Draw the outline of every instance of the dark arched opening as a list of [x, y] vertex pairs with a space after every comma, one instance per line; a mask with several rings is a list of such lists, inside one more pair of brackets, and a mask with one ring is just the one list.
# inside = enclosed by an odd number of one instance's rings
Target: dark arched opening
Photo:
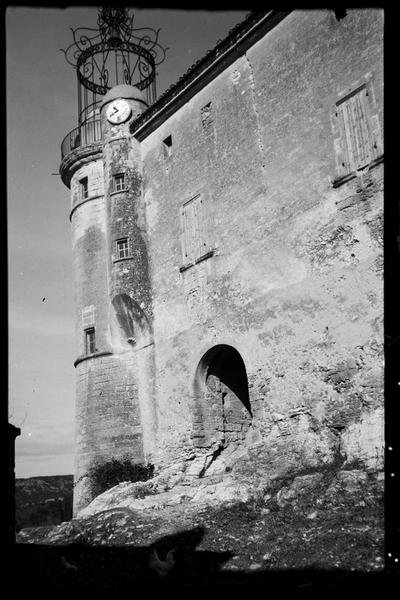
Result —
[[247, 373], [244, 362], [238, 351], [231, 346], [222, 344], [213, 347], [203, 356], [197, 368], [194, 388], [195, 394], [194, 421], [194, 431], [193, 435], [195, 446], [209, 446], [217, 442], [226, 444], [243, 440], [251, 424], [252, 414], [249, 397]]
[[243, 361], [239, 353], [233, 348], [229, 346], [221, 346], [219, 350], [211, 362], [208, 368], [206, 378], [206, 385], [210, 388], [215, 387], [215, 380], [220, 381], [220, 386], [226, 388], [225, 393], [229, 390], [234, 396], [238, 398], [251, 416], [251, 408], [249, 399], [248, 384], [246, 369]]

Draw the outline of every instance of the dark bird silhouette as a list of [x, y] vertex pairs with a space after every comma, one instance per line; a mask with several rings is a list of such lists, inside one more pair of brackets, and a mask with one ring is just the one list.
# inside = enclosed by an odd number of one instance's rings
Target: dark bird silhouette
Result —
[[174, 548], [167, 553], [165, 561], [161, 560], [158, 555], [156, 549], [153, 547], [150, 552], [149, 563], [149, 569], [155, 573], [159, 577], [165, 577], [170, 574], [173, 569], [175, 564], [175, 560], [173, 555], [177, 548]]

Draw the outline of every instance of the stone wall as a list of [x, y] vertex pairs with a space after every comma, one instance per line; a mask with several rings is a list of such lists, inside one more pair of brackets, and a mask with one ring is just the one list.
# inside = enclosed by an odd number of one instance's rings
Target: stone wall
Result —
[[75, 487], [74, 494], [74, 514], [93, 499], [90, 471], [98, 465], [108, 462], [111, 458], [124, 459], [128, 457], [134, 462], [140, 463], [144, 462], [143, 449], [143, 434], [140, 407], [138, 401], [138, 388], [134, 361], [129, 353], [122, 356], [100, 356], [80, 362], [77, 366], [76, 439]]
[[[153, 295], [158, 441], [157, 463], [166, 464], [172, 457], [193, 451], [198, 404], [198, 367], [206, 353], [218, 344], [233, 347], [245, 362], [253, 424], [246, 436], [249, 460], [238, 476], [273, 477], [315, 469], [337, 462], [373, 470], [382, 468], [383, 436], [383, 404], [382, 163], [338, 183], [332, 114], [338, 99], [368, 80], [378, 116], [382, 118], [382, 10], [350, 11], [339, 23], [331, 10], [315, 11], [295, 11], [142, 141], [143, 195], [149, 239], [150, 272]], [[182, 216], [186, 203], [200, 194], [202, 201], [202, 236], [206, 256], [189, 266], [185, 262]], [[165, 141], [170, 135], [172, 143], [167, 152]]]

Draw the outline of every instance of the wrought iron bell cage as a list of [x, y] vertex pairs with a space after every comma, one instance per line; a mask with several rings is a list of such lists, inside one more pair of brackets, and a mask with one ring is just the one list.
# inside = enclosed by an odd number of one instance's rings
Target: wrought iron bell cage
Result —
[[[124, 84], [135, 86], [146, 93], [148, 106], [156, 101], [156, 66], [165, 60], [166, 50], [158, 42], [159, 30], [148, 28], [133, 29], [134, 15], [130, 15], [127, 8], [100, 7], [98, 11], [97, 28], [83, 28], [72, 29], [73, 41], [66, 50], [62, 50], [68, 63], [74, 67], [77, 75], [78, 97], [78, 128], [74, 138], [76, 145], [83, 145], [101, 138], [99, 113], [100, 105], [104, 95], [115, 85]], [[72, 137], [66, 145], [73, 148]]]

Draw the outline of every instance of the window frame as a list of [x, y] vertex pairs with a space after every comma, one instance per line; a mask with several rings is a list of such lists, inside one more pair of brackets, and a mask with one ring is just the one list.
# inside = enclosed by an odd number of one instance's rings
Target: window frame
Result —
[[[113, 193], [117, 193], [126, 191], [127, 189], [127, 182], [126, 173], [124, 172], [121, 172], [113, 174], [112, 185], [112, 189]], [[122, 181], [122, 186], [121, 188], [117, 187], [119, 186], [119, 181]]]
[[84, 328], [85, 338], [85, 354], [87, 355], [94, 354], [96, 351], [96, 338], [95, 329], [94, 325], [89, 327]]
[[[123, 237], [125, 238], [120, 238], [115, 241], [115, 260], [123, 260], [131, 257], [130, 238], [128, 237]], [[120, 249], [121, 251], [120, 244], [125, 243], [126, 243], [126, 249], [124, 246], [124, 256], [120, 256]], [[126, 250], [126, 255], [125, 253]]]
[[89, 198], [89, 194], [88, 177], [86, 176], [80, 179], [79, 180], [79, 192], [80, 198], [81, 200], [85, 200]]

